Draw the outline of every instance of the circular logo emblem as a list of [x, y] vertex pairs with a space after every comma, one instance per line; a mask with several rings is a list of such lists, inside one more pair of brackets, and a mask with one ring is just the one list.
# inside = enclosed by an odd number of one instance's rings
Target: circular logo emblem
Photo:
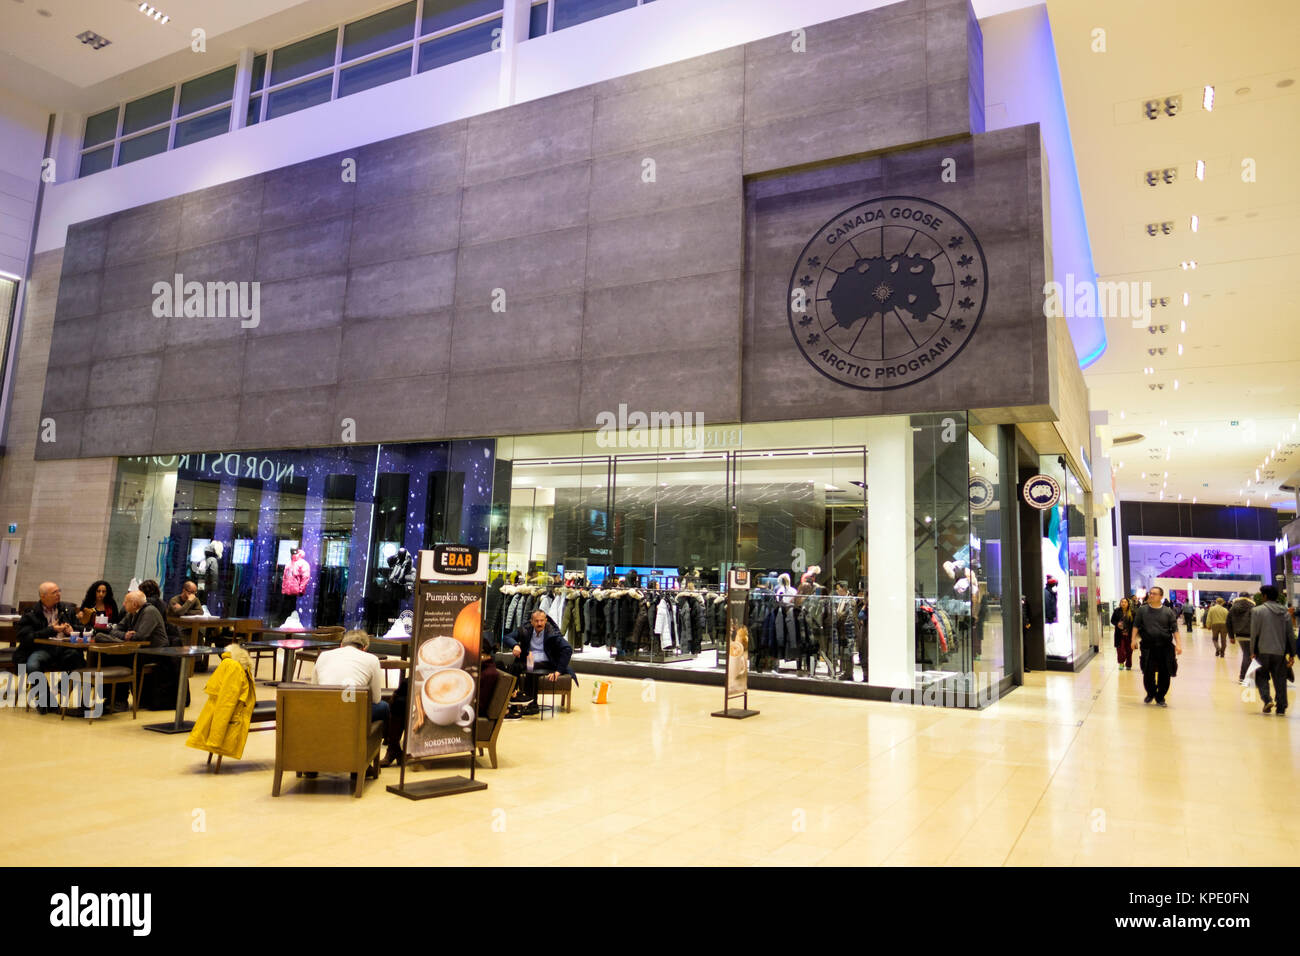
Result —
[[969, 483], [969, 502], [972, 509], [979, 510], [986, 510], [993, 501], [995, 494], [994, 485], [984, 477], [978, 476], [971, 479]]
[[884, 196], [855, 205], [824, 225], [805, 247], [792, 273], [787, 301], [791, 331], [806, 360], [821, 373], [841, 384], [870, 391], [906, 387], [929, 377], [953, 359], [972, 338], [987, 302], [987, 266], [981, 246], [969, 226], [950, 210], [932, 202], [914, 197]]
[[1024, 483], [1022, 491], [1023, 498], [1031, 506], [1040, 510], [1047, 510], [1056, 505], [1060, 499], [1060, 487], [1057, 481], [1051, 477], [1039, 474], [1029, 479]]

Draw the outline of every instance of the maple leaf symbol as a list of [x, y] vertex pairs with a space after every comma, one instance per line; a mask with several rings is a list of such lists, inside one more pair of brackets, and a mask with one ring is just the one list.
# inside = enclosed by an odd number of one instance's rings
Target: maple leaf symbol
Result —
[[950, 327], [955, 331], [959, 332], [965, 330], [966, 324], [964, 320], [960, 318], [954, 318], [950, 320]]
[[807, 344], [811, 345], [815, 345], [819, 342], [821, 337], [819, 333], [810, 333], [806, 340]]
[[800, 279], [800, 285], [806, 288], [807, 287], [812, 285], [814, 280], [809, 276], [806, 275]]
[[807, 326], [811, 324], [812, 320], [812, 316], [805, 316], [798, 321], [801, 326]]
[[965, 297], [958, 301], [959, 307], [965, 310], [968, 310], [972, 308], [974, 304], [973, 300], [969, 297]]
[[969, 288], [975, 285], [977, 280], [973, 276], [968, 274], [959, 282], [964, 288]]
[[807, 265], [811, 268], [817, 268], [821, 263], [820, 257], [816, 256], [812, 256], [807, 259]]
[[973, 261], [973, 257], [968, 254], [963, 254], [958, 260], [958, 265], [964, 267], [969, 266]]
[[963, 245], [964, 241], [964, 237], [960, 236], [953, 236], [949, 238], [948, 247], [951, 249], [956, 249]]

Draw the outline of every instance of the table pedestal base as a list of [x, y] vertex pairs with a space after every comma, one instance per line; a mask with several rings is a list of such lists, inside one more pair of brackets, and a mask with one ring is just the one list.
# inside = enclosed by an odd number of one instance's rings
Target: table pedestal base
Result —
[[181, 722], [179, 726], [173, 721], [162, 723], [143, 725], [143, 729], [166, 734], [172, 734], [187, 733], [193, 729], [194, 722], [186, 720]]
[[388, 791], [413, 800], [417, 800], [459, 793], [483, 790], [488, 788], [488, 783], [461, 776], [387, 786]]
[[742, 719], [758, 715], [760, 712], [756, 710], [744, 709], [728, 709], [711, 713], [712, 716], [719, 717], [737, 719]]

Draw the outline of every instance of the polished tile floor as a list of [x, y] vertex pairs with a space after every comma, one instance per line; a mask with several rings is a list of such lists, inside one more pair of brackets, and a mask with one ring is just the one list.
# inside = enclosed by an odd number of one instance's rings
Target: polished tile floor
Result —
[[[220, 776], [205, 772], [204, 754], [185, 747], [183, 737], [156, 736], [123, 714], [90, 725], [20, 710], [0, 713], [0, 802], [13, 822], [0, 846], [0, 864], [95, 866], [121, 864], [720, 864], [1231, 865], [1300, 863], [1300, 820], [1290, 806], [1300, 785], [1300, 753], [1293, 745], [1294, 716], [1263, 716], [1259, 702], [1237, 685], [1238, 651], [1216, 660], [1206, 631], [1190, 638], [1166, 709], [1143, 705], [1139, 672], [1118, 672], [1108, 649], [1078, 675], [1033, 673], [1027, 685], [981, 713], [771, 693], [751, 696], [762, 715], [742, 722], [712, 718], [721, 689], [617, 680], [605, 706], [590, 704], [590, 679], [584, 679], [571, 714], [512, 722], [502, 730], [500, 770], [482, 769], [487, 791], [412, 803], [384, 791], [398, 776], [389, 769], [356, 801], [344, 777], [288, 781], [282, 798], [270, 797], [274, 733], [253, 733], [243, 761], [229, 761]], [[198, 675], [191, 717], [198, 713], [204, 676]]]

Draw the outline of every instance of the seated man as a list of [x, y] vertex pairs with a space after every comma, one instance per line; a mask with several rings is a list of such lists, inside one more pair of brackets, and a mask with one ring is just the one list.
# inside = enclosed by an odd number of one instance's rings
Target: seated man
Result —
[[192, 581], [185, 581], [182, 587], [182, 591], [168, 602], [168, 612], [174, 616], [188, 616], [203, 614], [202, 605], [197, 592], [197, 585]]
[[[27, 674], [50, 672], [64, 674], [84, 666], [84, 658], [78, 650], [35, 644], [37, 640], [72, 636], [76, 610], [73, 604], [61, 601], [61, 590], [55, 582], [46, 582], [39, 585], [39, 603], [21, 616], [16, 628], [18, 643], [14, 653], [14, 665], [25, 665]], [[50, 703], [40, 704], [40, 713], [49, 713], [55, 709]]]
[[554, 682], [559, 675], [566, 674], [576, 677], [570, 666], [572, 647], [543, 610], [533, 611], [529, 623], [504, 637], [503, 646], [512, 653], [514, 659], [508, 670], [523, 682], [522, 695], [513, 699], [512, 703], [526, 705], [523, 716], [539, 713], [536, 697], [539, 676], [545, 674], [545, 679]]
[[[311, 676], [311, 683], [326, 686], [340, 686], [370, 689], [371, 721], [383, 721], [385, 729], [385, 743], [389, 746], [384, 765], [393, 762], [388, 758], [396, 759], [397, 743], [390, 705], [381, 697], [384, 685], [379, 657], [368, 652], [370, 638], [366, 632], [353, 629], [344, 634], [339, 648], [324, 651], [319, 655]], [[399, 737], [401, 730], [400, 726], [395, 729]]]
[[168, 646], [170, 643], [163, 617], [156, 606], [148, 601], [144, 593], [139, 590], [128, 591], [123, 600], [123, 617], [111, 632], [113, 636], [122, 640], [143, 642], [154, 648]]

